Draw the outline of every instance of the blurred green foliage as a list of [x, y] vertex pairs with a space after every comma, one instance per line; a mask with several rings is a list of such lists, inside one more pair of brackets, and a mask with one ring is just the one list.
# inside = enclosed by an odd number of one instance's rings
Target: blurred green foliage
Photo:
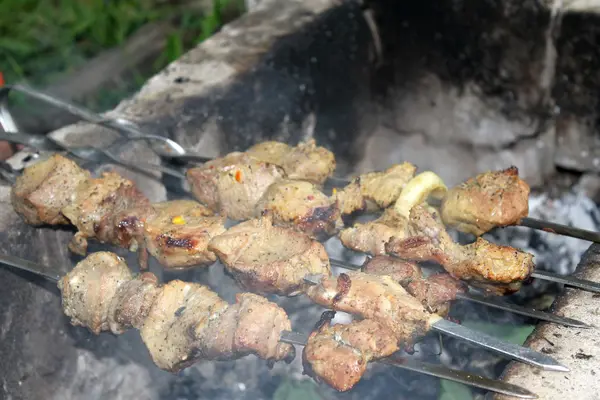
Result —
[[[534, 325], [515, 325], [490, 323], [479, 321], [472, 321], [466, 320], [462, 322], [463, 326], [485, 333], [511, 343], [522, 345], [533, 331], [535, 327]], [[472, 400], [473, 396], [470, 388], [465, 385], [449, 381], [441, 380], [441, 390], [439, 400]]]
[[298, 381], [289, 379], [285, 379], [277, 388], [273, 396], [273, 400], [323, 400], [322, 396], [319, 395], [317, 386], [314, 382], [310, 380]]
[[[124, 96], [138, 89], [145, 79], [154, 74], [196, 44], [213, 34], [224, 22], [223, 11], [227, 6], [235, 16], [243, 11], [243, 0], [214, 0], [211, 12], [202, 14], [200, 10], [183, 6], [177, 1], [153, 0], [0, 0], [0, 69], [7, 82], [27, 81], [34, 86], [42, 87], [50, 83], [58, 76], [69, 72], [102, 51], [123, 44], [131, 34], [145, 24], [158, 21], [171, 21], [176, 29], [168, 38], [165, 50], [155, 62], [151, 71], [144, 71], [143, 76], [133, 70], [134, 82], [127, 82], [113, 94], [109, 94], [108, 98]], [[101, 98], [98, 103], [107, 103]]]

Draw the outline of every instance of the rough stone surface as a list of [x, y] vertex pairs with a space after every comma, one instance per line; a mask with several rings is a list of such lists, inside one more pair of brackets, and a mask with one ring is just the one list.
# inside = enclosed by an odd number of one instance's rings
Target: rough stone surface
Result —
[[[540, 323], [534, 332], [525, 343], [527, 347], [549, 354], [570, 369], [569, 373], [540, 371], [522, 364], [511, 363], [503, 375], [503, 380], [525, 387], [538, 395], [540, 399], [549, 400], [570, 399], [597, 400], [600, 389], [596, 375], [600, 373], [600, 348], [598, 344], [596, 328], [588, 329], [567, 328], [547, 323]], [[574, 318], [596, 327], [600, 326], [600, 303], [597, 295], [579, 290], [568, 289], [556, 299], [552, 311], [558, 315]], [[594, 281], [600, 281], [600, 245], [594, 243], [584, 255], [578, 268], [577, 277]], [[494, 399], [510, 399], [505, 396], [495, 396]]]

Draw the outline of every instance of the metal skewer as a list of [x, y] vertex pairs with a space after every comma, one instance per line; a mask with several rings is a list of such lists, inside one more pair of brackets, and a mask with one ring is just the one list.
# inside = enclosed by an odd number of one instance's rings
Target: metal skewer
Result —
[[0, 140], [23, 145], [28, 146], [40, 151], [65, 152], [83, 160], [100, 163], [104, 162], [113, 163], [124, 167], [134, 171], [140, 171], [146, 173], [149, 171], [156, 171], [181, 179], [185, 179], [185, 175], [174, 169], [160, 165], [147, 163], [136, 161], [135, 165], [129, 162], [125, 162], [108, 150], [89, 146], [74, 147], [66, 146], [46, 135], [37, 135], [18, 132], [0, 132]]
[[[465, 327], [443, 319], [433, 313], [429, 322], [432, 330], [466, 341], [514, 360], [518, 361], [550, 371], [569, 372], [569, 368], [559, 363], [554, 359], [542, 353], [514, 344], [506, 342], [494, 337]], [[303, 280], [312, 285], [319, 285], [323, 276], [308, 275]]]
[[[440, 378], [507, 395], [525, 399], [535, 399], [539, 397], [531, 392], [518, 386], [494, 380], [438, 365], [426, 363], [399, 357], [390, 357], [390, 358], [378, 361], [392, 366]], [[13, 256], [0, 254], [0, 263], [2, 263], [34, 274], [55, 283], [57, 283], [62, 277], [56, 273], [48, 272], [46, 268], [39, 264]], [[306, 346], [307, 339], [306, 335], [295, 332], [286, 331], [281, 334], [280, 340], [286, 343]]]
[[[121, 118], [106, 118], [92, 111], [31, 88], [20, 85], [6, 85], [0, 88], [0, 124], [6, 132], [15, 132], [17, 128], [8, 109], [7, 100], [10, 91], [16, 91], [45, 102], [75, 115], [88, 122], [100, 125], [115, 130], [129, 140], [143, 140], [151, 143], [156, 154], [163, 158], [170, 159], [176, 159], [186, 162], [205, 162], [211, 159], [184, 148], [176, 142], [163, 136], [144, 134], [134, 122]], [[600, 243], [600, 233], [527, 217], [522, 219], [520, 225], [534, 229], [577, 238], [588, 241]], [[338, 186], [348, 185], [349, 181], [339, 178], [330, 178], [328, 183]], [[182, 174], [178, 172], [176, 176], [180, 178]], [[164, 172], [171, 175], [169, 172]]]
[[[546, 321], [566, 326], [581, 328], [591, 328], [592, 326], [571, 318], [557, 316], [551, 313], [543, 312], [538, 310], [532, 309], [509, 303], [492, 298], [486, 297], [471, 293], [458, 293], [455, 298], [457, 299], [469, 301], [484, 305], [489, 307], [498, 309], [540, 320]], [[330, 258], [330, 264], [336, 267], [353, 270], [362, 270], [362, 266], [351, 264], [343, 261]], [[600, 288], [600, 284], [596, 286]]]
[[[528, 390], [515, 385], [509, 384], [499, 381], [486, 378], [466, 372], [460, 370], [452, 369], [439, 365], [423, 362], [396, 356], [393, 356], [376, 361], [392, 366], [436, 377], [453, 381], [486, 390], [519, 398], [530, 399], [538, 398], [538, 396]], [[279, 338], [283, 342], [296, 345], [305, 346], [307, 342], [307, 336], [297, 332], [284, 331]]]

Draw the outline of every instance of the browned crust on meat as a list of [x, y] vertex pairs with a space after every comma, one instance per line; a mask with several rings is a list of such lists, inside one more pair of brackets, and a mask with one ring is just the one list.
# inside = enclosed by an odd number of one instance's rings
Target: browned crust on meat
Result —
[[518, 169], [514, 166], [500, 171], [492, 171], [480, 174], [449, 190], [442, 203], [441, 212], [444, 223], [461, 231], [479, 236], [495, 227], [501, 227], [519, 224], [520, 220], [528, 215], [529, 209], [528, 205], [530, 188], [528, 184], [519, 178]]
[[389, 356], [398, 350], [398, 344], [393, 332], [375, 320], [367, 320], [354, 321], [345, 325], [340, 324], [330, 325], [335, 312], [325, 312], [309, 337], [303, 352], [303, 360], [304, 373], [311, 376], [318, 382], [325, 382], [338, 391], [347, 391], [356, 385], [365, 373], [369, 362]]

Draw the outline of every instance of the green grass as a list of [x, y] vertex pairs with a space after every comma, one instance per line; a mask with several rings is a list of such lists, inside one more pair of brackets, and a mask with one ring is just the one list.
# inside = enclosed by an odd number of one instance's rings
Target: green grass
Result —
[[51, 83], [58, 77], [68, 73], [102, 51], [122, 44], [138, 29], [145, 24], [157, 21], [173, 21], [177, 30], [169, 36], [165, 51], [155, 62], [151, 71], [138, 72], [133, 70], [131, 75], [138, 77], [132, 82], [127, 82], [112, 93], [102, 93], [107, 99], [96, 99], [91, 102], [107, 107], [114, 105], [121, 98], [138, 89], [143, 81], [180, 56], [191, 47], [213, 34], [224, 22], [223, 9], [234, 9], [233, 14], [239, 14], [243, 9], [243, 0], [215, 0], [212, 11], [203, 15], [198, 11], [191, 11], [173, 1], [154, 0], [0, 0], [0, 69], [7, 83], [25, 81], [34, 86], [42, 87]]

